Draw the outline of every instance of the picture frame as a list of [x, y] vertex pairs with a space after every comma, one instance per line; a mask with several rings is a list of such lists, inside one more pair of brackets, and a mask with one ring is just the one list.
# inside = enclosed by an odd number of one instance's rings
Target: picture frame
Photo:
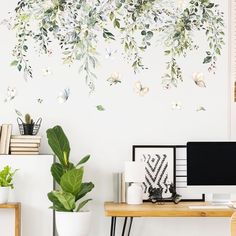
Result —
[[176, 180], [175, 175], [176, 171], [175, 166], [176, 166], [175, 159], [175, 151], [176, 151], [174, 146], [166, 145], [133, 145], [132, 160], [135, 161], [141, 161], [145, 162], [145, 180], [142, 185], [143, 189], [143, 201], [149, 201], [149, 187], [155, 188], [159, 188], [163, 189], [161, 201], [172, 201], [171, 196], [170, 185], [176, 186], [175, 185]]
[[186, 201], [184, 202], [191, 201], [197, 201], [204, 202], [205, 200], [205, 194], [195, 194], [189, 193], [189, 191], [187, 189], [187, 146], [185, 145], [175, 145], [176, 171], [175, 175], [176, 181], [176, 192], [182, 196], [181, 199], [181, 201]]

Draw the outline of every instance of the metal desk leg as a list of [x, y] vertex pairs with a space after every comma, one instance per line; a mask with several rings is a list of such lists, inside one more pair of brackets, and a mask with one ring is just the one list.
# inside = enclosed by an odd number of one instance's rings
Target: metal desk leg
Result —
[[125, 234], [127, 221], [127, 217], [125, 217], [123, 228], [122, 232], [122, 236], [126, 235]]
[[130, 217], [130, 223], [128, 232], [128, 236], [130, 236], [131, 229], [133, 221], [133, 217]]
[[116, 217], [112, 217], [111, 219], [111, 223], [110, 236], [115, 236], [116, 224]]

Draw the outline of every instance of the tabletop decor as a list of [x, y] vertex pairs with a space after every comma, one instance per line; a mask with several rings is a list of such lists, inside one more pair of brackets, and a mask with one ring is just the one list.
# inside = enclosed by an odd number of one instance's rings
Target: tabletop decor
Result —
[[0, 204], [6, 203], [8, 202], [9, 190], [14, 188], [13, 182], [13, 178], [17, 170], [12, 170], [10, 166], [5, 166], [4, 168], [0, 170]]
[[89, 154], [83, 158], [76, 164], [72, 163], [69, 158], [70, 154], [70, 144], [68, 139], [63, 130], [60, 126], [56, 126], [47, 130], [47, 136], [49, 145], [55, 154], [58, 162], [54, 163], [51, 168], [51, 173], [57, 184], [57, 189], [48, 193], [48, 198], [54, 204], [51, 208], [56, 211], [56, 225], [59, 236], [87, 236], [89, 232], [90, 226], [91, 211], [83, 211], [84, 206], [93, 199], [88, 198], [84, 199], [85, 196], [94, 188], [94, 184], [91, 182], [83, 182], [84, 170], [83, 164], [85, 164], [89, 160], [90, 156]]
[[158, 189], [162, 201], [167, 200], [172, 200], [173, 192], [173, 187], [175, 187], [175, 150], [173, 146], [133, 146], [133, 161], [143, 161], [145, 165], [145, 179], [142, 185], [143, 189], [143, 200], [150, 200], [150, 191], [153, 189]]
[[132, 204], [136, 205], [137, 204], [141, 204], [143, 201], [143, 193], [141, 185], [144, 181], [145, 179], [145, 166], [144, 162], [138, 161], [133, 161], [131, 162], [125, 162], [125, 182], [130, 183], [130, 185], [127, 190], [127, 204]]
[[37, 135], [41, 126], [42, 120], [42, 118], [39, 118], [35, 123], [31, 116], [32, 115], [28, 114], [29, 113], [25, 114], [24, 121], [19, 117], [18, 116], [17, 121], [19, 128], [20, 134], [23, 135]]

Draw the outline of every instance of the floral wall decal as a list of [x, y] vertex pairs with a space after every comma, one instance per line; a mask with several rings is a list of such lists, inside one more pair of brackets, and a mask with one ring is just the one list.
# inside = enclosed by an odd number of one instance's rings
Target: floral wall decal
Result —
[[111, 75], [107, 80], [109, 82], [110, 86], [115, 85], [119, 83], [121, 83], [121, 75], [118, 73], [116, 72], [112, 74]]
[[183, 107], [182, 102], [178, 101], [173, 101], [172, 104], [172, 110], [182, 110]]
[[197, 112], [206, 111], [206, 108], [203, 106], [198, 106], [196, 110]]
[[6, 95], [4, 101], [5, 103], [13, 100], [13, 98], [14, 100], [17, 94], [17, 92], [16, 88], [12, 87], [8, 87], [7, 90]]
[[201, 88], [205, 88], [206, 86], [204, 75], [203, 73], [193, 73], [193, 77], [192, 75], [193, 80], [197, 86], [199, 86]]
[[69, 98], [70, 94], [70, 90], [71, 89], [67, 88], [65, 89], [61, 92], [59, 94], [57, 98], [58, 103], [65, 103]]
[[101, 105], [97, 105], [96, 107], [98, 111], [105, 111], [105, 108]]
[[135, 84], [134, 90], [136, 94], [137, 93], [139, 96], [144, 96], [145, 95], [149, 92], [149, 88], [147, 87], [142, 85], [140, 81], [137, 81]]
[[[224, 44], [224, 14], [219, 10], [219, 5], [210, 0], [190, 0], [188, 3], [181, 1], [178, 5], [175, 0], [143, 0], [139, 1], [121, 0], [92, 0], [88, 1], [80, 0], [39, 0], [31, 1], [19, 0], [15, 10], [15, 19], [13, 28], [16, 32], [17, 39], [17, 43], [13, 51], [15, 59], [11, 64], [17, 67], [19, 71], [23, 71], [25, 79], [33, 76], [33, 72], [28, 58], [28, 54], [30, 50], [31, 40], [33, 39], [39, 53], [51, 54], [51, 44], [56, 42], [60, 45], [63, 63], [71, 64], [77, 61], [81, 62], [79, 72], [84, 74], [85, 80], [92, 92], [95, 88], [96, 69], [99, 59], [98, 44], [100, 40], [107, 42], [120, 40], [125, 57], [131, 65], [135, 73], [148, 67], [143, 63], [142, 55], [151, 45], [155, 35], [161, 35], [164, 51], [167, 57], [166, 73], [162, 76], [164, 88], [176, 87], [180, 81], [183, 81], [182, 69], [178, 62], [178, 58], [182, 56], [186, 57], [190, 51], [199, 49], [198, 42], [194, 42], [194, 36], [198, 33], [204, 32], [206, 41], [208, 45], [205, 55], [201, 62], [209, 65], [209, 72], [215, 72], [217, 57], [221, 55], [221, 51]], [[112, 52], [106, 53], [110, 56]]]

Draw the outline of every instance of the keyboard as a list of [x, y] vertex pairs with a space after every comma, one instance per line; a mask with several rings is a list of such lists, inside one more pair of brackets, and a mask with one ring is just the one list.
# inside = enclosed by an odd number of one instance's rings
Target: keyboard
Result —
[[194, 209], [192, 210], [196, 209], [196, 210], [200, 209], [201, 211], [201, 209], [206, 210], [211, 209], [215, 210], [213, 209], [229, 209], [229, 207], [227, 206], [220, 206], [214, 205], [216, 206], [212, 205], [211, 206], [201, 205], [203, 206], [197, 205], [199, 206], [189, 206], [189, 209]]

